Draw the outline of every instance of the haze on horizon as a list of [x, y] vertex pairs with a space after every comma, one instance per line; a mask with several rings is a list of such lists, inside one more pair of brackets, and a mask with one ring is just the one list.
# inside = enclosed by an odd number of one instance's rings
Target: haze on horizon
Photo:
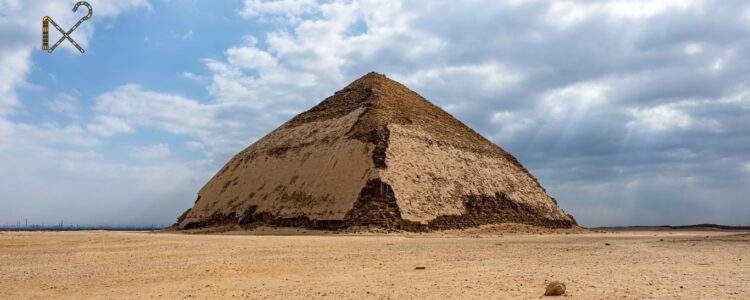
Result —
[[450, 1], [413, 2], [377, 0], [327, 1], [239, 1], [163, 0], [91, 1], [95, 15], [72, 35], [87, 51], [83, 56], [66, 41], [52, 55], [41, 51], [40, 21], [47, 14], [65, 28], [81, 17], [71, 12], [73, 2], [0, 0], [0, 35], [5, 38], [0, 48], [0, 205], [0, 225], [12, 225], [28, 217], [30, 223], [65, 223], [145, 226], [173, 223], [177, 216], [193, 204], [198, 189], [233, 155], [281, 124], [369, 71], [377, 71], [408, 86], [517, 157], [567, 212], [585, 226], [715, 224], [750, 225], [750, 59], [750, 4], [745, 1], [547, 1], [519, 0], [461, 3]]

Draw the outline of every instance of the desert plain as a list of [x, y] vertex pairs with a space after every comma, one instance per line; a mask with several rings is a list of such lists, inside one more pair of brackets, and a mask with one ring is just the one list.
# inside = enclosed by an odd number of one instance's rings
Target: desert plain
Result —
[[219, 234], [195, 234], [160, 232], [75, 231], [71, 232], [0, 232], [0, 299], [143, 299], [152, 298], [183, 299], [229, 299], [233, 298], [274, 299], [508, 299], [553, 298], [543, 296], [546, 284], [554, 280], [566, 282], [567, 295], [556, 298], [582, 299], [750, 299], [750, 231], [695, 230], [651, 231], [545, 230], [513, 225], [500, 228], [486, 227], [472, 230], [425, 233], [333, 232], [263, 228], [250, 232], [227, 232]]

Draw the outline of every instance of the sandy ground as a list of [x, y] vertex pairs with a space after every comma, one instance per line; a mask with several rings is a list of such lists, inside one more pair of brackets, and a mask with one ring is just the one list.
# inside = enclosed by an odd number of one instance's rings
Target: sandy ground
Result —
[[564, 234], [435, 233], [429, 234], [313, 234], [288, 231], [267, 232], [263, 235], [195, 235], [171, 233], [124, 232], [0, 232], [0, 299], [109, 298], [283, 298], [353, 298], [394, 299], [417, 298], [425, 299], [462, 298], [541, 298], [548, 280], [561, 280], [567, 284], [569, 299], [644, 299], [750, 299], [750, 233], [708, 231], [653, 231]]

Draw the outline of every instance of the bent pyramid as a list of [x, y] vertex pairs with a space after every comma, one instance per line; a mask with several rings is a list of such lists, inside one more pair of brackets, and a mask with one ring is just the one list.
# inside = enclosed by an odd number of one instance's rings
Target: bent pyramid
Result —
[[181, 216], [175, 226], [184, 229], [231, 224], [248, 225], [261, 224], [331, 229], [361, 225], [372, 225], [412, 231], [458, 228], [494, 223], [514, 222], [549, 227], [571, 227], [576, 221], [564, 212], [530, 173], [511, 155], [405, 86], [377, 73], [369, 73], [307, 111], [298, 115], [236, 155], [199, 191], [195, 205]]

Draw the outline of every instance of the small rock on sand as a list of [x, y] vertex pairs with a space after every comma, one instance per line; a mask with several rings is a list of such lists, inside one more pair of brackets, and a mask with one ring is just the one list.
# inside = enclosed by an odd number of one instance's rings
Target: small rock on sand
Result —
[[546, 289], [544, 296], [559, 296], [565, 294], [566, 289], [566, 285], [562, 282], [558, 281], [554, 281], [550, 283], [549, 283]]

